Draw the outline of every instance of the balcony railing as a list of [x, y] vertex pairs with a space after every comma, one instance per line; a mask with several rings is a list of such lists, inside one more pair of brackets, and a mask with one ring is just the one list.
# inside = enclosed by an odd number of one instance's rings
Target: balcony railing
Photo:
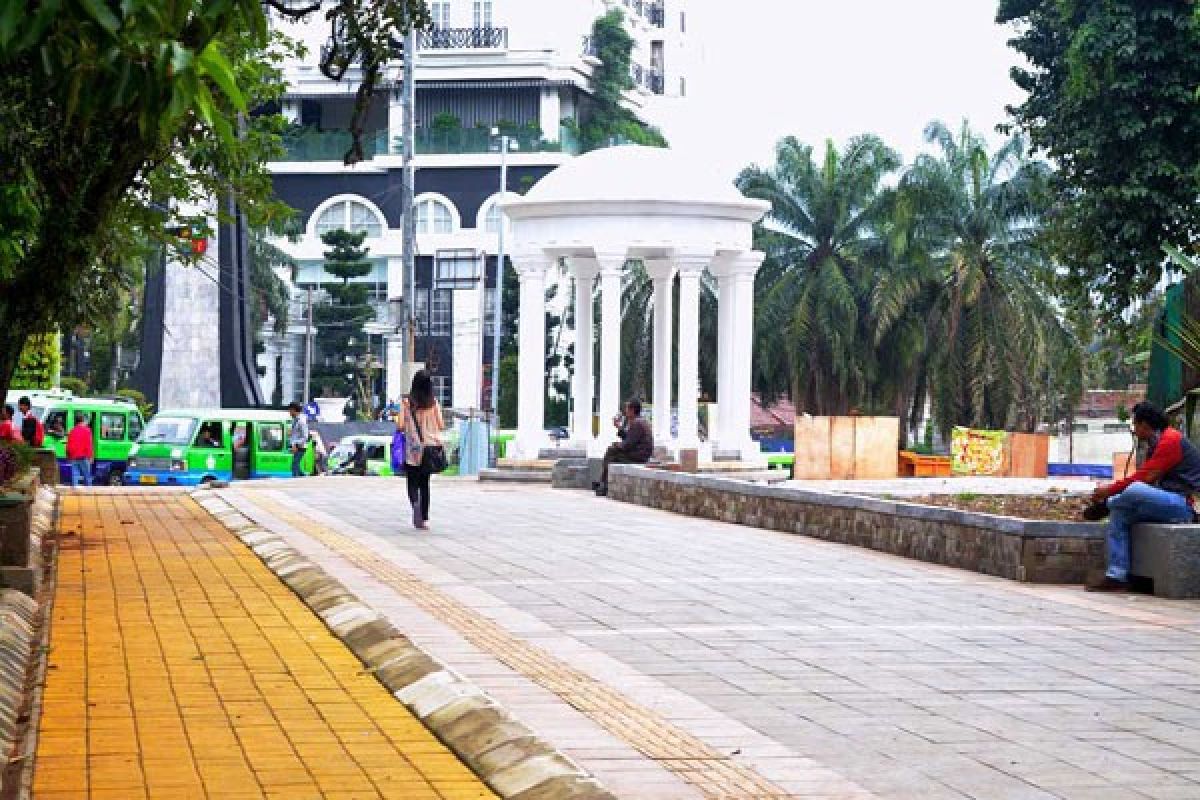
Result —
[[[421, 155], [466, 154], [485, 154], [495, 150], [496, 140], [487, 128], [461, 128], [444, 130], [417, 130], [414, 141], [414, 153]], [[560, 141], [546, 141], [539, 130], [519, 129], [505, 132], [512, 142], [512, 150], [521, 153], [552, 152], [576, 152], [569, 138], [560, 131]], [[396, 137], [393, 141], [392, 153], [401, 153], [402, 138]]]
[[508, 49], [508, 27], [480, 27], [478, 28], [450, 28], [421, 31], [418, 38], [418, 46], [423, 49]]
[[[348, 130], [337, 130], [321, 131], [309, 129], [304, 129], [286, 133], [283, 138], [287, 154], [280, 160], [296, 162], [323, 161], [341, 161], [351, 146], [352, 136]], [[367, 159], [389, 152], [387, 131], [366, 132], [362, 140], [364, 155]]]
[[[305, 128], [284, 134], [285, 155], [279, 159], [286, 162], [342, 161], [351, 144], [351, 134], [345, 130], [319, 131]], [[414, 140], [414, 152], [418, 155], [484, 154], [494, 151], [496, 141], [488, 128], [461, 128], [448, 130], [418, 130]], [[512, 142], [512, 151], [522, 153], [564, 152], [578, 154], [581, 148], [564, 125], [558, 141], [546, 141], [539, 130], [520, 129], [506, 133]], [[368, 160], [383, 155], [402, 155], [402, 137], [390, 137], [388, 131], [379, 130], [365, 134], [363, 139], [364, 155]]]

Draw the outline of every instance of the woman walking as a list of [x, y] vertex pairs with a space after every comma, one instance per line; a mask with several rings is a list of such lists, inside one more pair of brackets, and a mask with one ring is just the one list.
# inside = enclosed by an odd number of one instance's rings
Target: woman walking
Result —
[[442, 446], [441, 434], [444, 428], [442, 412], [434, 394], [431, 377], [426, 370], [420, 370], [414, 376], [409, 396], [403, 399], [400, 424], [405, 431], [405, 472], [408, 495], [413, 511], [413, 526], [418, 529], [426, 529], [430, 507], [430, 480], [432, 472], [426, 453], [427, 449]]

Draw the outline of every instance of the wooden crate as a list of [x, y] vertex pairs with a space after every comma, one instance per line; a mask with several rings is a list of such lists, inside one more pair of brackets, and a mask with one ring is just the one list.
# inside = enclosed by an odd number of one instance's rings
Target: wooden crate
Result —
[[814, 417], [801, 415], [797, 417], [795, 428], [795, 447], [794, 478], [801, 480], [857, 480], [894, 478], [899, 473], [896, 456], [899, 437], [899, 419], [894, 417]]

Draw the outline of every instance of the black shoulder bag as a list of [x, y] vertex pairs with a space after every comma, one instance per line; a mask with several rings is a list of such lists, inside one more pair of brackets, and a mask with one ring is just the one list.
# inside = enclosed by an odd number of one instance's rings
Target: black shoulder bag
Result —
[[433, 445], [425, 443], [425, 438], [415, 412], [410, 401], [409, 408], [409, 413], [412, 417], [419, 438], [422, 444], [421, 468], [431, 473], [440, 473], [446, 470], [448, 465], [444, 447], [440, 444]]

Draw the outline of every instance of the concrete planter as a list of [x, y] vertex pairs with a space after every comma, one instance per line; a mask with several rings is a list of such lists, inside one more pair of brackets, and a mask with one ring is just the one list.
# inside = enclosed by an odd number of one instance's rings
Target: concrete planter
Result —
[[40, 483], [45, 486], [56, 486], [59, 482], [59, 469], [57, 459], [53, 450], [46, 448], [39, 448], [34, 451], [34, 458], [33, 465], [40, 470]]
[[39, 577], [40, 545], [42, 536], [50, 531], [55, 500], [53, 493], [42, 489], [37, 470], [32, 471], [14, 481], [7, 491], [0, 493], [0, 586], [15, 588], [28, 594], [35, 593]]
[[799, 534], [1021, 581], [1037, 583], [1082, 583], [1104, 564], [1104, 524], [1033, 521], [876, 498], [787, 487], [758, 485], [717, 477], [672, 473], [634, 466], [614, 465], [611, 471], [609, 497], [687, 515]]

